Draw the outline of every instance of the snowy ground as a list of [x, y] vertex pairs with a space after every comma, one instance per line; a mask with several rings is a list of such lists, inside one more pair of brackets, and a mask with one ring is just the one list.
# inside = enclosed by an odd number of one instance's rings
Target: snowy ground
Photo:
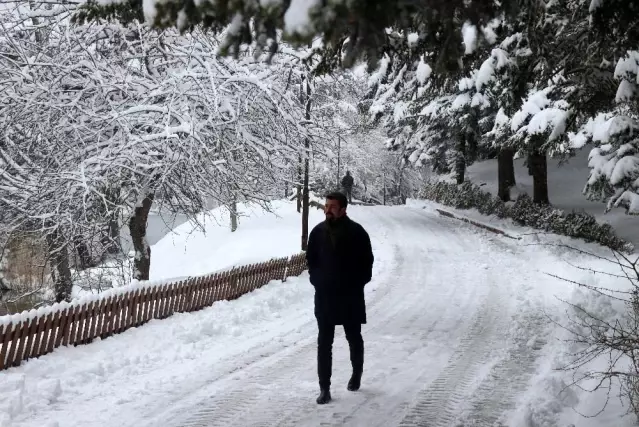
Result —
[[[292, 202], [273, 201], [268, 212], [255, 205], [238, 204], [239, 219], [238, 229], [231, 233], [228, 209], [216, 208], [197, 217], [198, 225], [190, 222], [183, 216], [154, 215], [149, 217], [149, 242], [152, 246], [150, 277], [151, 281], [181, 278], [188, 276], [208, 274], [235, 266], [261, 262], [278, 257], [286, 257], [299, 252], [301, 245], [301, 217], [296, 211]], [[119, 260], [80, 272], [80, 280], [85, 286], [75, 286], [73, 294], [75, 298], [105, 290], [95, 285], [99, 283], [105, 283], [109, 286], [121, 286], [130, 282], [131, 264], [123, 260]], [[309, 218], [311, 222], [319, 222], [324, 213], [311, 206]], [[312, 194], [312, 200], [318, 199]]]
[[[550, 203], [566, 211], [584, 211], [593, 215], [601, 222], [608, 222], [614, 227], [620, 237], [627, 239], [639, 248], [639, 217], [626, 215], [621, 207], [604, 214], [605, 204], [601, 202], [590, 201], [586, 199], [582, 192], [590, 173], [588, 166], [588, 155], [591, 150], [587, 147], [576, 153], [575, 157], [571, 158], [568, 163], [559, 165], [559, 159], [548, 159], [548, 179]], [[497, 160], [489, 160], [475, 163], [468, 168], [468, 179], [477, 185], [486, 184], [483, 188], [497, 195]], [[532, 195], [533, 187], [532, 178], [523, 164], [525, 159], [515, 159], [515, 171], [517, 186], [516, 191], [525, 192]]]
[[[314, 401], [317, 391], [315, 343], [316, 331], [312, 307], [313, 291], [306, 274], [283, 283], [275, 282], [236, 301], [219, 304], [197, 313], [177, 315], [87, 346], [65, 349], [0, 374], [0, 427], [147, 426], [419, 426], [461, 426], [558, 427], [631, 426], [632, 417], [619, 418], [623, 411], [615, 401], [603, 416], [584, 420], [575, 411], [595, 413], [604, 396], [563, 389], [571, 375], [553, 370], [566, 361], [565, 333], [550, 320], [564, 322], [566, 307], [558, 298], [576, 301], [606, 316], [613, 316], [619, 308], [544, 273], [550, 272], [593, 284], [622, 287], [568, 266], [565, 260], [583, 264], [583, 257], [534, 245], [537, 237], [527, 236], [520, 240], [507, 239], [435, 214], [432, 204], [413, 203], [406, 207], [351, 207], [351, 215], [370, 231], [376, 258], [374, 280], [366, 288], [369, 323], [363, 329], [366, 346], [366, 359], [362, 390], [354, 394], [345, 390], [350, 371], [344, 332], [338, 329], [334, 351], [333, 402], [320, 408]], [[253, 232], [234, 236], [236, 249], [229, 249], [229, 261], [242, 255], [250, 257], [254, 245], [259, 256], [266, 255], [267, 246], [290, 245], [297, 240], [299, 216], [282, 206], [280, 220], [258, 217], [244, 224], [266, 233], [255, 239]], [[178, 274], [197, 274], [206, 261], [186, 264], [186, 259], [166, 257], [167, 271], [183, 266]], [[203, 259], [211, 257], [217, 241], [201, 238], [194, 246]], [[319, 213], [313, 213], [312, 224], [320, 220]], [[168, 250], [156, 245], [155, 253]]]
[[[176, 228], [152, 247], [152, 259], [150, 275], [151, 280], [160, 280], [170, 277], [206, 274], [234, 266], [263, 261], [276, 257], [285, 257], [299, 252], [301, 245], [301, 216], [296, 212], [294, 202], [274, 201], [271, 205], [271, 212], [267, 212], [256, 206], [237, 205], [241, 215], [236, 232], [230, 232], [228, 213], [225, 209], [215, 209], [206, 216], [202, 215], [199, 222], [205, 225], [205, 233], [193, 228], [192, 224], [187, 222]], [[312, 223], [318, 223], [323, 216], [323, 212], [311, 207], [308, 220]]]

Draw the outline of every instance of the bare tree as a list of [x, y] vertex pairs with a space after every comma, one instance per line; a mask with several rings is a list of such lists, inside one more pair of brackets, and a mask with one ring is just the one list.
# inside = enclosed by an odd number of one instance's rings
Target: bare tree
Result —
[[[258, 75], [254, 70], [261, 64], [243, 64], [216, 57], [217, 41], [209, 35], [196, 32], [186, 37], [174, 32], [151, 31], [140, 26], [99, 25], [79, 26], [68, 29], [58, 21], [50, 23], [46, 47], [36, 46], [20, 38], [20, 24], [2, 28], [5, 47], [0, 54], [0, 89], [2, 100], [0, 123], [4, 131], [0, 154], [0, 209], [6, 209], [7, 223], [14, 229], [28, 229], [46, 238], [51, 260], [55, 266], [56, 298], [70, 299], [72, 282], [69, 255], [72, 249], [89, 263], [89, 242], [103, 242], [103, 254], [112, 250], [119, 216], [127, 219], [134, 245], [133, 277], [142, 281], [149, 278], [150, 248], [146, 239], [147, 218], [154, 202], [161, 208], [185, 214], [195, 221], [211, 199], [223, 205], [249, 200], [266, 205], [279, 175], [277, 166], [296, 157], [308, 130], [301, 122], [303, 111], [291, 95], [277, 87], [274, 71]], [[35, 55], [40, 61], [28, 60]]]
[[[577, 350], [574, 354], [569, 364], [561, 368], [573, 372], [573, 385], [588, 391], [605, 391], [610, 399], [615, 390], [619, 391], [618, 396], [629, 404], [629, 410], [639, 416], [639, 337], [639, 258], [632, 260], [629, 256], [613, 250], [609, 257], [564, 245], [560, 245], [593, 260], [600, 261], [617, 268], [617, 273], [598, 268], [575, 266], [576, 268], [586, 272], [612, 278], [616, 281], [625, 282], [627, 286], [620, 286], [616, 289], [592, 285], [553, 275], [552, 276], [568, 282], [608, 299], [623, 303], [626, 310], [614, 318], [607, 318], [579, 304], [565, 302], [572, 308], [568, 323], [562, 326], [570, 332], [572, 344], [576, 345]], [[582, 384], [590, 380], [594, 386], [587, 388]], [[602, 413], [608, 402], [597, 410]], [[598, 360], [606, 363], [593, 365]], [[602, 370], [599, 366], [606, 366]]]

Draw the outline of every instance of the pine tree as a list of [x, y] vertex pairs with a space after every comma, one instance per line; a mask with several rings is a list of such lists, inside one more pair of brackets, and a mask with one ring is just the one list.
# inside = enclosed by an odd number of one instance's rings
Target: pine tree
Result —
[[365, 59], [373, 70], [383, 54], [394, 52], [397, 47], [393, 36], [387, 33], [388, 28], [407, 33], [417, 31], [423, 34], [421, 50], [435, 54], [437, 69], [457, 69], [457, 59], [462, 52], [460, 45], [462, 24], [467, 21], [478, 25], [504, 13], [513, 13], [528, 2], [521, 0], [505, 0], [498, 2], [491, 0], [425, 0], [412, 2], [380, 0], [355, 0], [347, 2], [319, 2], [238, 0], [230, 2], [226, 1], [166, 0], [158, 1], [126, 0], [106, 4], [95, 0], [90, 0], [76, 11], [75, 22], [108, 18], [125, 23], [144, 19], [158, 28], [176, 27], [185, 32], [200, 25], [215, 32], [227, 30], [221, 49], [222, 54], [239, 54], [241, 44], [255, 45], [259, 51], [274, 53], [278, 50], [278, 32], [283, 32], [284, 40], [297, 46], [304, 46], [318, 36], [324, 41], [324, 65], [330, 68], [341, 66], [351, 67], [357, 59]]

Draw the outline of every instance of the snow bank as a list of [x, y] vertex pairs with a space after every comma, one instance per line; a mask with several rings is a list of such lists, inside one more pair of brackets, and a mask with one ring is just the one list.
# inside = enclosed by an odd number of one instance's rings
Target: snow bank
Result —
[[[296, 203], [291, 201], [274, 201], [270, 213], [255, 205], [238, 204], [240, 217], [238, 231], [230, 232], [230, 216], [227, 207], [218, 207], [199, 215], [194, 224], [185, 215], [160, 212], [150, 215], [147, 234], [152, 250], [150, 277], [152, 281], [183, 278], [208, 274], [234, 266], [267, 261], [273, 257], [285, 257], [300, 251], [301, 215], [296, 212]], [[79, 298], [99, 293], [105, 289], [124, 286], [131, 282], [132, 274], [133, 252], [126, 258], [109, 261], [95, 268], [74, 272], [73, 298]], [[310, 217], [311, 224], [321, 221], [324, 215], [315, 208], [311, 206]], [[125, 252], [131, 247], [126, 228], [123, 228], [123, 243]], [[276, 235], [278, 226], [287, 237], [282, 239]], [[311, 194], [311, 201], [323, 203], [316, 195]]]
[[[530, 427], [558, 425], [563, 426], [596, 427], [606, 426], [625, 427], [635, 426], [636, 416], [627, 413], [628, 409], [618, 397], [619, 382], [603, 383], [603, 389], [591, 392], [600, 380], [596, 377], [581, 380], [585, 375], [607, 369], [607, 355], [602, 355], [576, 369], [565, 369], [574, 366], [576, 356], [586, 349], [585, 345], [574, 342], [575, 336], [567, 328], [587, 333], [582, 327], [576, 325], [572, 320], [583, 316], [582, 309], [603, 320], [612, 323], [622, 319], [627, 308], [622, 302], [581, 287], [569, 286], [545, 290], [548, 294], [557, 296], [554, 312], [550, 313], [549, 319], [557, 323], [550, 335], [536, 374], [533, 378], [529, 390], [521, 397], [517, 410], [513, 411], [509, 425]], [[560, 263], [548, 265], [546, 272], [587, 285], [625, 292], [629, 287], [629, 281], [583, 270], [577, 267], [607, 272], [613, 274], [621, 274], [620, 268], [608, 262], [585, 256], [569, 259], [575, 267]], [[623, 370], [624, 360], [617, 364], [618, 370]], [[578, 379], [577, 386], [571, 385]], [[605, 390], [610, 384], [611, 390]]]
[[[194, 224], [189, 222], [180, 225], [152, 247], [152, 258], [150, 274], [151, 280], [162, 280], [166, 278], [201, 275], [207, 274], [239, 265], [262, 262], [271, 258], [286, 257], [299, 252], [301, 244], [301, 214], [297, 213], [295, 201], [273, 201], [271, 208], [272, 212], [268, 212], [255, 205], [238, 204], [239, 216], [238, 229], [232, 233], [229, 226], [229, 214], [227, 208], [217, 208], [200, 216], [197, 221], [205, 226], [201, 229], [194, 228]], [[310, 228], [323, 219], [323, 212], [311, 207], [309, 217]]]
[[[42, 359], [33, 359], [17, 368], [0, 372], [0, 427], [17, 427], [23, 425], [59, 426], [76, 425], [95, 425], [97, 413], [108, 413], [114, 406], [137, 401], [143, 394], [156, 393], [178, 396], [186, 391], [172, 388], [172, 380], [188, 373], [213, 370], [226, 355], [250, 350], [256, 343], [266, 342], [299, 325], [286, 321], [299, 315], [312, 320], [313, 312], [307, 308], [312, 305], [313, 289], [308, 282], [308, 276], [305, 272], [300, 278], [291, 278], [284, 283], [274, 282], [233, 302], [221, 301], [197, 313], [180, 313], [161, 321], [153, 320], [142, 328], [133, 328], [119, 335], [85, 346], [62, 348]], [[69, 414], [55, 411], [56, 405], [71, 403], [76, 406], [91, 405], [91, 411]], [[104, 390], [104, 384], [118, 384], [118, 390]], [[113, 424], [123, 425], [127, 420], [113, 420]]]
[[[521, 244], [530, 247], [531, 257], [535, 264], [543, 266], [539, 272], [552, 280], [537, 280], [526, 289], [527, 304], [543, 308], [546, 325], [545, 333], [529, 341], [530, 351], [543, 351], [538, 359], [536, 372], [531, 379], [527, 391], [519, 397], [516, 407], [509, 413], [506, 425], [514, 427], [540, 427], [561, 426], [598, 427], [605, 426], [626, 427], [635, 426], [635, 418], [618, 398], [619, 384], [613, 383], [609, 400], [605, 389], [591, 393], [573, 386], [574, 381], [589, 372], [605, 370], [607, 363], [606, 357], [602, 356], [574, 370], [565, 370], [576, 360], [574, 355], [585, 349], [584, 344], [574, 343], [574, 337], [569, 330], [581, 330], [572, 321], [581, 315], [582, 309], [611, 324], [624, 318], [627, 307], [623, 302], [576, 285], [578, 283], [591, 287], [607, 289], [621, 297], [630, 289], [630, 283], [627, 279], [610, 276], [623, 274], [619, 266], [596, 257], [614, 259], [609, 251], [596, 244], [591, 244], [561, 236], [543, 233], [515, 225], [509, 220], [486, 217], [473, 210], [460, 211], [434, 202], [408, 199], [407, 205], [434, 213], [438, 208], [495, 227], [520, 238]], [[579, 386], [588, 390], [597, 384], [596, 378], [578, 382]], [[478, 232], [491, 233], [459, 221], [460, 227], [468, 227]], [[579, 253], [566, 245], [591, 254]], [[584, 418], [581, 414], [590, 416], [595, 418]]]

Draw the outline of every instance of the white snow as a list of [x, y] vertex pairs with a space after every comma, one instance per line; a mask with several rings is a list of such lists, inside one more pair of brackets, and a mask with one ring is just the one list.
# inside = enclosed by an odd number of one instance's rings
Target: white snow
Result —
[[478, 32], [477, 27], [469, 22], [465, 22], [462, 27], [462, 35], [465, 48], [465, 54], [470, 54], [474, 52], [477, 46], [477, 42]]
[[495, 79], [495, 72], [507, 66], [514, 64], [513, 60], [511, 59], [506, 51], [500, 48], [496, 48], [491, 51], [491, 56], [483, 62], [475, 78], [475, 85], [477, 90], [481, 91], [484, 86]]
[[[607, 200], [607, 209], [622, 206], [626, 208], [629, 214], [639, 214], [639, 147], [635, 136], [639, 128], [639, 124], [633, 117], [611, 113], [602, 113], [588, 120], [578, 133], [572, 133], [568, 135], [572, 147], [581, 148], [592, 141], [598, 145], [591, 149], [588, 159], [588, 166], [592, 169], [585, 189], [601, 181], [613, 186], [615, 194]], [[597, 192], [601, 191], [597, 187]]]
[[601, 143], [605, 144], [610, 142], [619, 135], [625, 133], [636, 134], [639, 130], [639, 125], [636, 120], [630, 117], [622, 115], [614, 115], [611, 113], [601, 113], [593, 118], [590, 118], [582, 128], [579, 133], [571, 135], [572, 145], [576, 148], [580, 148], [590, 140], [597, 143]]
[[422, 56], [416, 70], [416, 77], [419, 83], [423, 85], [426, 81], [430, 77], [432, 73], [432, 69], [424, 60], [423, 56]]
[[318, 7], [322, 3], [318, 0], [292, 0], [284, 16], [284, 27], [286, 32], [291, 33], [296, 33], [305, 34], [312, 29], [312, 23], [309, 15], [314, 8]]
[[[618, 404], [594, 420], [581, 419], [574, 410], [592, 412], [603, 402], [601, 394], [587, 394], [573, 388], [564, 390], [571, 374], [554, 370], [568, 357], [565, 331], [552, 322], [567, 322], [565, 300], [584, 305], [607, 319], [617, 316], [622, 308], [545, 273], [555, 274], [592, 285], [622, 289], [625, 282], [573, 268], [567, 263], [585, 265], [583, 256], [537, 244], [557, 241], [557, 237], [536, 235], [502, 221], [497, 224], [522, 240], [507, 239], [435, 213], [436, 204], [410, 200], [407, 207], [350, 207], [351, 216], [369, 230], [376, 258], [373, 281], [365, 288], [369, 323], [362, 328], [366, 344], [366, 362], [362, 391], [350, 394], [344, 387], [350, 373], [348, 352], [341, 327], [336, 334], [333, 370], [333, 403], [324, 407], [316, 406], [316, 328], [313, 316], [313, 291], [306, 274], [283, 283], [275, 282], [233, 302], [222, 302], [196, 313], [176, 315], [89, 345], [67, 348], [0, 373], [0, 426], [5, 427], [50, 426], [173, 426], [192, 425], [225, 426], [279, 425], [286, 426], [346, 425], [391, 426], [426, 421], [434, 425], [506, 425], [510, 427], [632, 425], [632, 417], [622, 417]], [[233, 260], [279, 250], [299, 238], [299, 217], [290, 202], [280, 204], [281, 219], [258, 214], [239, 224], [252, 231], [243, 235], [213, 231], [206, 237], [179, 231], [153, 248], [171, 268], [190, 275], [212, 265], [221, 266]], [[192, 244], [190, 254], [207, 260], [183, 266], [187, 258], [171, 259], [176, 247]], [[208, 253], [219, 246], [239, 253], [218, 262]], [[586, 266], [605, 269], [595, 261]], [[322, 218], [314, 213], [311, 226]], [[581, 248], [596, 250], [595, 246], [582, 244]]]
[[[271, 208], [272, 214], [257, 206], [238, 204], [239, 226], [235, 232], [231, 232], [229, 225], [229, 214], [227, 208], [218, 208], [211, 211], [206, 215], [200, 215], [198, 222], [204, 224], [204, 230], [194, 229], [193, 224], [188, 222], [181, 225], [169, 233], [152, 247], [152, 259], [150, 275], [151, 280], [159, 280], [167, 278], [207, 274], [234, 266], [260, 262], [276, 257], [285, 257], [299, 252], [301, 239], [301, 215], [296, 212], [293, 202], [283, 201], [273, 201]], [[310, 221], [317, 223], [324, 214], [311, 206]]]
[[397, 123], [404, 118], [409, 110], [410, 104], [407, 102], [399, 101], [395, 103], [395, 104], [393, 112], [393, 118], [395, 122], [396, 123]]
[[157, 15], [157, 0], [143, 0], [143, 11], [145, 19], [148, 24], [153, 24]]
[[620, 83], [618, 89], [616, 93], [615, 100], [618, 103], [620, 103], [629, 101], [633, 98], [636, 91], [636, 85], [631, 82], [627, 80], [623, 79]]
[[495, 18], [489, 22], [486, 26], [482, 26], [481, 30], [487, 42], [491, 45], [497, 43], [497, 35], [495, 30], [501, 23], [501, 19]]
[[414, 32], [407, 35], [407, 42], [409, 47], [414, 47], [417, 43], [419, 39], [419, 34]]
[[626, 56], [619, 59], [615, 68], [614, 75], [615, 78], [624, 78], [636, 81], [639, 71], [639, 51], [628, 51]]
[[[535, 355], [534, 373], [530, 375], [526, 389], [516, 397], [517, 404], [501, 418], [502, 424], [511, 427], [535, 427], [558, 426], [600, 427], [605, 426], [628, 427], [636, 425], [634, 416], [630, 414], [617, 397], [619, 383], [612, 382], [613, 389], [609, 400], [605, 389], [590, 393], [570, 385], [584, 374], [604, 370], [607, 362], [605, 357], [597, 358], [575, 371], [561, 369], [574, 361], [573, 354], [584, 348], [574, 342], [574, 337], [563, 327], [575, 328], [568, 317], [575, 319], [581, 311], [566, 304], [572, 304], [611, 324], [625, 316], [625, 308], [623, 303], [581, 287], [573, 286], [562, 280], [546, 280], [552, 275], [593, 287], [619, 292], [627, 292], [630, 284], [627, 280], [608, 276], [602, 273], [623, 274], [618, 266], [596, 257], [612, 258], [610, 252], [595, 244], [586, 244], [575, 239], [549, 234], [540, 233], [536, 230], [515, 226], [511, 221], [485, 217], [474, 210], [460, 211], [432, 202], [410, 200], [409, 205], [433, 212], [437, 208], [498, 228], [521, 239], [516, 245], [527, 247], [536, 252], [527, 255], [538, 274], [528, 276], [527, 272], [519, 270], [515, 277], [527, 276], [525, 296], [521, 293], [516, 299], [525, 298], [524, 306], [540, 307], [543, 312], [542, 318], [528, 318], [526, 322], [513, 328], [523, 334], [519, 344]], [[578, 383], [580, 387], [593, 387], [598, 382], [594, 379]], [[520, 380], [519, 374], [527, 368], [520, 365], [518, 373], [511, 376], [510, 380], [514, 383]], [[559, 245], [567, 245], [594, 255], [578, 254], [572, 250]], [[538, 334], [533, 334], [532, 329], [545, 325]], [[635, 254], [629, 259], [634, 260], [639, 255]], [[477, 425], [494, 425], [491, 423], [480, 423]], [[605, 405], [607, 410], [599, 414]]]
[[388, 71], [388, 67], [390, 64], [390, 57], [386, 54], [380, 59], [378, 69], [373, 72], [370, 76], [368, 80], [368, 86], [371, 87], [381, 83], [381, 81], [386, 75]]

